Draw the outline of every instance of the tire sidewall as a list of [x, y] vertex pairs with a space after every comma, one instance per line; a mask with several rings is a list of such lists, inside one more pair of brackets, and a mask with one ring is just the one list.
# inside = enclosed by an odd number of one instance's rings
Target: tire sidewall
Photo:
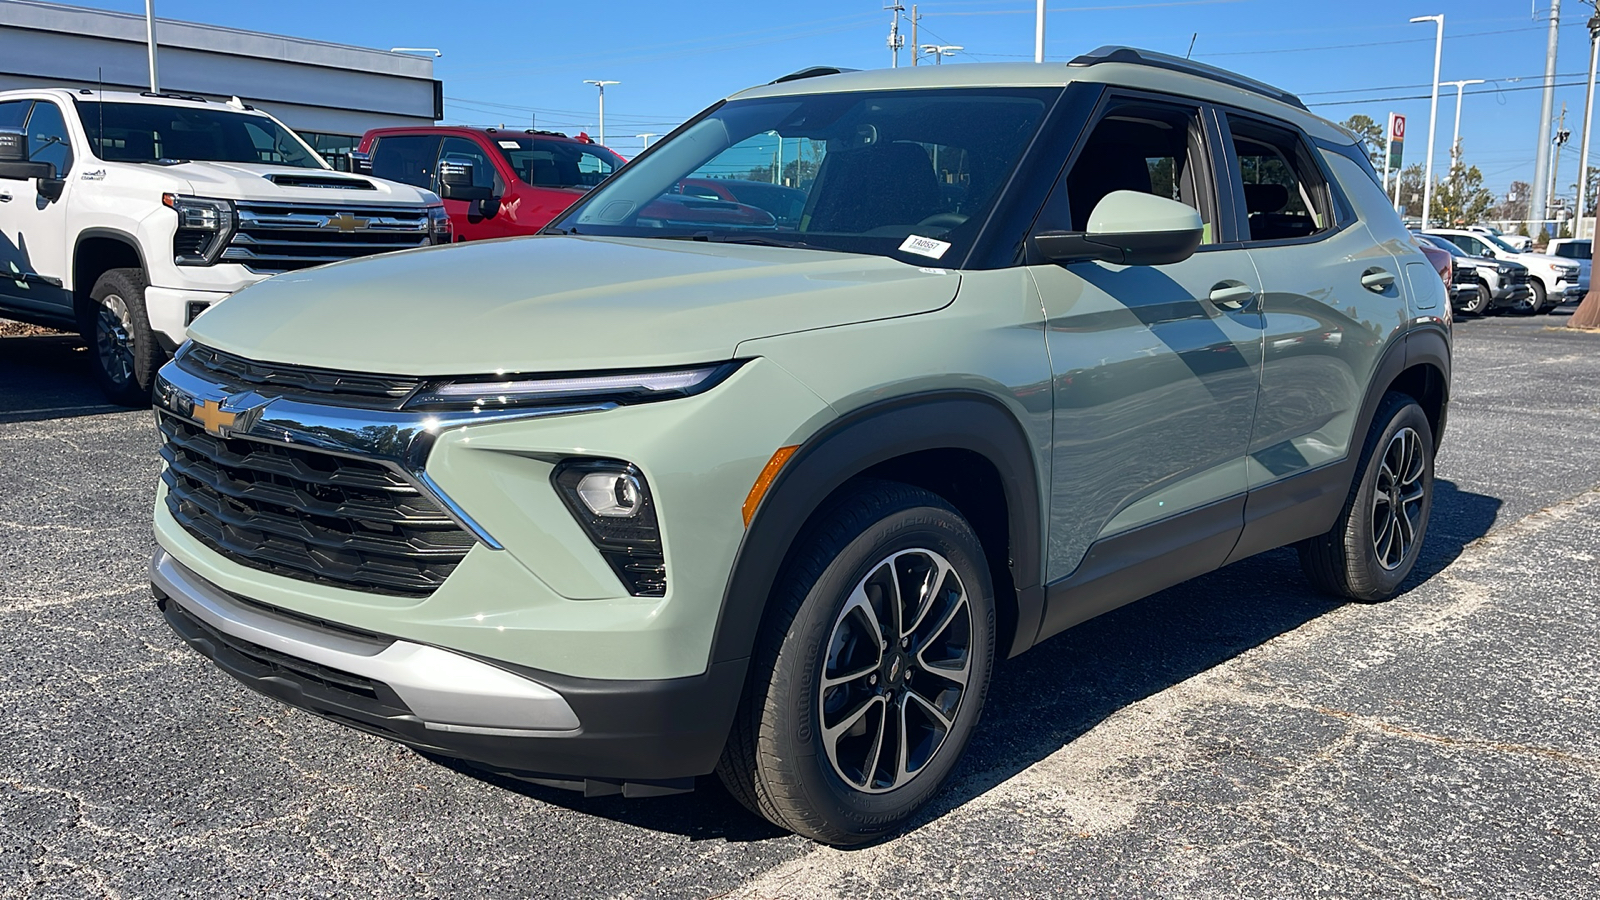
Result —
[[[1346, 534], [1346, 552], [1353, 565], [1360, 567], [1365, 578], [1359, 579], [1374, 588], [1374, 599], [1394, 594], [1413, 569], [1426, 540], [1434, 493], [1434, 447], [1432, 429], [1424, 412], [1416, 402], [1408, 399], [1393, 404], [1388, 422], [1369, 452], [1352, 507]], [[1399, 566], [1391, 571], [1379, 563], [1373, 544], [1371, 516], [1376, 485], [1383, 458], [1394, 437], [1407, 426], [1419, 433], [1424, 461], [1423, 483], [1424, 491], [1417, 537]]]
[[[153, 332], [149, 324], [144, 293], [146, 281], [140, 270], [115, 269], [100, 275], [90, 294], [90, 303], [81, 324], [84, 339], [89, 345], [92, 366], [96, 380], [107, 397], [117, 403], [130, 406], [148, 406], [151, 386], [164, 355], [155, 345]], [[101, 312], [105, 299], [114, 295], [121, 299], [128, 311], [128, 326], [133, 362], [132, 378], [120, 384], [106, 371], [101, 359], [98, 344]]]
[[[791, 761], [807, 804], [833, 828], [868, 837], [889, 832], [933, 796], [962, 755], [981, 714], [992, 666], [995, 631], [993, 592], [981, 547], [969, 527], [952, 510], [920, 506], [888, 513], [851, 540], [818, 577], [792, 623], [773, 675], [771, 695], [785, 719], [776, 730], [781, 758]], [[832, 628], [850, 593], [882, 560], [896, 552], [919, 548], [933, 550], [948, 559], [967, 589], [974, 629], [972, 677], [950, 734], [931, 762], [909, 784], [888, 793], [868, 794], [850, 787], [834, 770], [822, 745], [817, 691]]]

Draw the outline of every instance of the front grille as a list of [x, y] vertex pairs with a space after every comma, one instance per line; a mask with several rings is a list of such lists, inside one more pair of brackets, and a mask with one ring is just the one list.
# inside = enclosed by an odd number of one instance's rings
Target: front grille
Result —
[[247, 359], [192, 342], [178, 357], [178, 365], [190, 373], [220, 384], [232, 391], [252, 390], [264, 396], [293, 396], [373, 408], [396, 408], [423, 384], [423, 379], [417, 377], [380, 375], [256, 361]]
[[1529, 271], [1525, 269], [1513, 270], [1508, 279], [1510, 284], [1526, 284], [1529, 280]]
[[1452, 273], [1452, 283], [1456, 285], [1471, 285], [1476, 284], [1477, 278], [1477, 273], [1475, 267], [1464, 265], [1454, 265]]
[[355, 590], [407, 597], [425, 597], [439, 587], [473, 546], [474, 540], [437, 504], [394, 471], [378, 463], [241, 438], [218, 438], [185, 420], [166, 412], [158, 414], [168, 509], [179, 524], [208, 547], [242, 565], [291, 578]]
[[237, 203], [236, 228], [219, 261], [242, 264], [256, 272], [282, 272], [395, 250], [430, 245], [431, 224], [426, 208], [412, 208], [323, 206], [304, 204]]

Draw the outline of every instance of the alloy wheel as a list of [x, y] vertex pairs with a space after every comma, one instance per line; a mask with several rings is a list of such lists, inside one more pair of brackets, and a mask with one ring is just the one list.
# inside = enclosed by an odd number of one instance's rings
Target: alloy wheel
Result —
[[103, 371], [112, 382], [118, 385], [127, 384], [134, 376], [134, 360], [131, 315], [124, 300], [116, 294], [109, 294], [100, 301], [96, 317], [95, 340], [96, 348]]
[[1425, 489], [1424, 481], [1425, 461], [1421, 436], [1412, 428], [1404, 427], [1395, 434], [1384, 451], [1375, 483], [1371, 519], [1373, 548], [1379, 564], [1386, 570], [1393, 571], [1403, 563], [1416, 541], [1420, 527]]
[[970, 684], [974, 627], [966, 586], [945, 557], [929, 549], [900, 550], [875, 564], [852, 591], [831, 630], [818, 690], [821, 739], [832, 770], [852, 788], [867, 793], [884, 793], [906, 786], [928, 766], [948, 739]]

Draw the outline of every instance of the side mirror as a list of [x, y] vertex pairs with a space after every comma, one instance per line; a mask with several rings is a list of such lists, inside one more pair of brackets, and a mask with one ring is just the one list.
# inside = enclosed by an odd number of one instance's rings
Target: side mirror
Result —
[[5, 130], [0, 132], [0, 178], [13, 180], [46, 179], [54, 179], [56, 172], [52, 163], [29, 161], [26, 135], [21, 131]]
[[474, 165], [470, 160], [458, 159], [442, 159], [438, 166], [439, 194], [443, 199], [468, 201], [477, 201], [490, 199], [493, 194], [492, 188], [488, 186], [479, 186], [474, 184]]
[[351, 151], [348, 155], [348, 161], [349, 171], [361, 174], [372, 174], [372, 161], [370, 153], [366, 153], [359, 151]]
[[1106, 196], [1093, 208], [1085, 232], [1045, 232], [1033, 236], [1032, 241], [1041, 255], [1050, 262], [1065, 263], [1096, 260], [1126, 265], [1151, 266], [1180, 262], [1192, 256], [1203, 240], [1204, 227], [1197, 210], [1171, 199], [1134, 191], [1114, 191]]

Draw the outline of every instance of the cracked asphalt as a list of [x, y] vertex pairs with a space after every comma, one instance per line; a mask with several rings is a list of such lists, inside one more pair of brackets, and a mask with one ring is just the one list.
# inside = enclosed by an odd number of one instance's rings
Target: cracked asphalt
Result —
[[1599, 897], [1600, 885], [1600, 336], [1558, 329], [1571, 307], [1551, 316], [1458, 322], [1455, 392], [1424, 561], [1403, 595], [1383, 605], [1340, 605], [1307, 589], [1291, 551], [1263, 554], [1092, 621], [999, 668], [980, 736], [950, 785], [909, 833], [865, 850], [833, 851], [778, 832], [742, 811], [710, 778], [693, 795], [649, 800], [591, 799], [483, 776], [281, 706], [240, 686], [183, 645], [155, 613], [146, 579], [157, 443], [149, 414], [105, 407], [88, 379], [85, 353], [64, 337], [0, 337], [0, 897], [1001, 897]]

